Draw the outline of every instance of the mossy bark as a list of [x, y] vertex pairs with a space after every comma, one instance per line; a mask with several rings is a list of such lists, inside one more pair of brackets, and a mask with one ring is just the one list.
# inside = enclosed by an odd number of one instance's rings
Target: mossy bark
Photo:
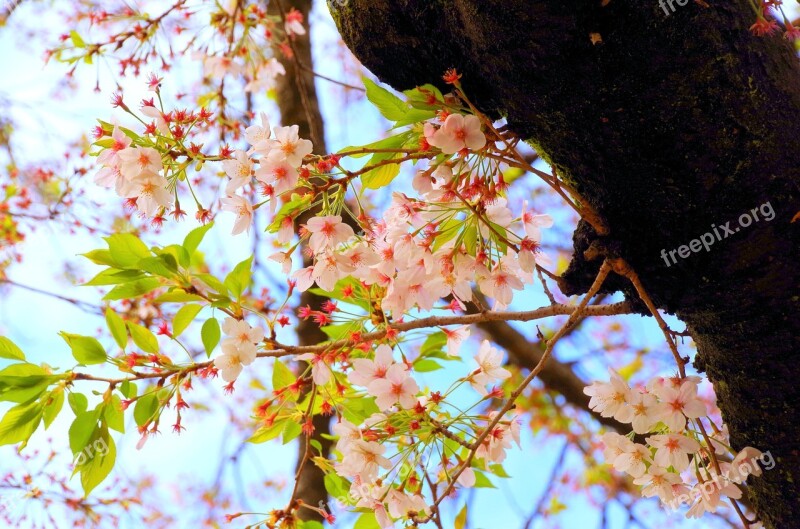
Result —
[[[767, 528], [799, 527], [800, 511], [800, 369], [800, 223], [790, 223], [800, 206], [800, 65], [790, 45], [781, 36], [755, 37], [747, 30], [756, 18], [748, 0], [716, 1], [707, 9], [694, 2], [666, 14], [655, 0], [613, 0], [603, 8], [599, 0], [351, 0], [329, 3], [344, 40], [360, 60], [382, 80], [401, 90], [440, 79], [446, 68], [458, 68], [466, 92], [486, 113], [507, 118], [510, 128], [529, 139], [602, 215], [612, 231], [602, 242], [631, 263], [658, 306], [679, 316], [688, 326], [698, 346], [696, 364], [713, 382], [735, 448], [751, 445], [773, 454], [777, 466], [751, 482], [751, 502]], [[758, 212], [760, 220], [698, 252], [668, 265], [661, 256], [730, 221], [734, 229], [740, 216], [769, 202]], [[585, 262], [578, 251], [566, 279], [568, 291], [582, 292], [597, 263]], [[597, 237], [582, 225], [575, 244], [584, 245]]]

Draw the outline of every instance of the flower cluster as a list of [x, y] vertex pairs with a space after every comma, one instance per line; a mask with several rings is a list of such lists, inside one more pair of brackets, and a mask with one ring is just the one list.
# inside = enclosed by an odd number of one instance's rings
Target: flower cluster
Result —
[[[253, 177], [261, 184], [262, 195], [272, 199], [294, 189], [297, 185], [299, 178], [299, 170], [305, 157], [312, 152], [313, 146], [311, 141], [299, 138], [297, 125], [286, 127], [276, 127], [273, 136], [267, 116], [261, 113], [261, 125], [252, 125], [245, 130], [245, 138], [252, 147], [248, 152], [236, 150], [233, 158], [222, 162], [225, 172], [230, 179], [226, 187], [227, 196], [221, 200], [223, 210], [234, 212], [236, 216], [233, 232], [234, 235], [250, 229], [253, 216], [253, 207], [250, 202], [235, 192], [251, 182]], [[270, 200], [273, 209], [276, 200]]]
[[229, 317], [222, 323], [222, 330], [228, 337], [221, 342], [221, 346], [223, 353], [214, 360], [214, 364], [226, 382], [233, 382], [240, 374], [245, 366], [251, 365], [255, 361], [257, 354], [257, 344], [264, 339], [264, 331], [259, 327], [252, 327], [245, 321]]
[[95, 183], [108, 188], [113, 188], [118, 195], [133, 202], [141, 213], [149, 217], [155, 216], [160, 209], [172, 207], [173, 195], [168, 189], [168, 183], [163, 174], [163, 165], [161, 155], [158, 150], [150, 147], [140, 147], [132, 146], [132, 139], [126, 135], [120, 127], [115, 126], [111, 134], [112, 145], [99, 154], [98, 161], [102, 166], [95, 178]]
[[[645, 439], [646, 444], [635, 443], [630, 437], [611, 432], [603, 434], [604, 457], [616, 470], [628, 473], [641, 488], [643, 497], [657, 497], [665, 504], [676, 510], [683, 503], [691, 504], [686, 517], [700, 517], [706, 512], [716, 512], [723, 498], [740, 499], [742, 493], [738, 486], [744, 483], [749, 475], [760, 476], [761, 470], [756, 460], [763, 457], [763, 453], [749, 446], [737, 453], [729, 447], [725, 428], [719, 430], [707, 414], [706, 405], [697, 394], [700, 377], [655, 377], [644, 387], [632, 389], [614, 369], [609, 369], [611, 378], [609, 382], [595, 382], [583, 391], [591, 397], [589, 407], [605, 417], [612, 417], [621, 423], [630, 424], [637, 435], [652, 434]], [[708, 436], [701, 421], [705, 417], [714, 428], [714, 432]]]

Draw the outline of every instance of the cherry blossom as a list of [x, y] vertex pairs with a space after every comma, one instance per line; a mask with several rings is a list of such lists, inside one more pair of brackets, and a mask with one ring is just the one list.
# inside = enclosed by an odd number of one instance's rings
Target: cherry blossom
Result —
[[416, 382], [409, 374], [403, 365], [399, 364], [394, 364], [387, 369], [385, 377], [374, 380], [368, 385], [367, 389], [370, 394], [376, 397], [376, 405], [382, 410], [388, 409], [394, 405], [399, 403], [402, 408], [407, 409], [414, 407], [417, 402], [415, 395], [419, 392], [419, 388]]
[[286, 160], [273, 161], [271, 160], [261, 161], [260, 167], [255, 172], [255, 176], [261, 183], [273, 185], [275, 194], [279, 195], [296, 187], [298, 180], [298, 171]]
[[353, 370], [349, 373], [348, 377], [351, 383], [359, 386], [366, 387], [374, 381], [380, 379], [385, 378], [388, 370], [395, 363], [392, 357], [392, 350], [388, 345], [382, 344], [377, 347], [375, 351], [374, 360], [359, 358], [353, 360]]
[[255, 348], [240, 348], [231, 343], [222, 343], [223, 354], [214, 359], [214, 365], [220, 372], [222, 379], [227, 382], [232, 382], [237, 379], [243, 370], [243, 366], [247, 366], [253, 363], [256, 358], [256, 352]]
[[270, 150], [268, 154], [268, 158], [273, 161], [286, 161], [293, 167], [297, 168], [302, 164], [303, 158], [311, 153], [313, 149], [313, 145], [311, 141], [299, 138], [299, 128], [296, 124], [289, 127], [280, 127], [275, 129], [275, 139], [270, 140]]
[[676, 433], [649, 436], [647, 439], [647, 443], [657, 449], [654, 458], [655, 463], [666, 468], [672, 466], [677, 472], [681, 472], [689, 467], [689, 455], [696, 453], [701, 448], [697, 441], [686, 436]]
[[225, 211], [229, 211], [236, 214], [236, 219], [233, 226], [232, 235], [236, 235], [245, 231], [249, 232], [253, 218], [253, 208], [249, 201], [238, 195], [234, 195], [219, 199], [222, 205], [221, 209]]
[[131, 180], [141, 175], [156, 174], [160, 172], [163, 168], [161, 155], [157, 150], [147, 147], [138, 148], [134, 147], [128, 147], [118, 151], [119, 165], [120, 171], [125, 178]]
[[351, 477], [359, 476], [361, 480], [369, 482], [377, 477], [379, 468], [389, 469], [392, 465], [390, 460], [383, 456], [387, 446], [371, 441], [357, 440], [351, 443], [342, 460], [337, 467], [337, 471], [344, 476]]
[[230, 195], [234, 194], [236, 190], [250, 182], [253, 172], [253, 164], [244, 151], [238, 150], [234, 154], [234, 158], [222, 162], [223, 168], [226, 174], [230, 179], [226, 187], [226, 193]]
[[656, 390], [659, 397], [662, 402], [658, 404], [654, 412], [654, 418], [663, 421], [672, 431], [679, 432], [686, 428], [686, 418], [695, 419], [707, 415], [706, 405], [697, 397], [697, 385], [690, 381], [682, 382], [678, 390], [668, 386], [664, 386]]
[[136, 198], [136, 204], [139, 211], [143, 214], [149, 217], [153, 217], [160, 208], [169, 208], [173, 201], [173, 194], [169, 192], [167, 188], [168, 182], [163, 176], [155, 173], [140, 173], [139, 175], [127, 181], [123, 186], [122, 195], [129, 198]]
[[475, 359], [478, 365], [478, 369], [470, 375], [469, 380], [473, 388], [482, 395], [486, 396], [488, 393], [486, 386], [495, 382], [504, 380], [510, 377], [511, 373], [507, 370], [501, 367], [503, 357], [502, 352], [491, 346], [488, 340], [484, 340], [481, 345]]
[[541, 239], [541, 235], [540, 228], [549, 228], [553, 226], [553, 220], [551, 216], [546, 214], [538, 215], [527, 209], [528, 201], [523, 201], [523, 206], [521, 219], [523, 223], [524, 229], [526, 236], [534, 241], [539, 242]]
[[476, 116], [472, 115], [451, 114], [446, 119], [442, 127], [427, 138], [430, 145], [437, 147], [445, 154], [453, 154], [465, 148], [475, 151], [482, 149], [486, 144], [486, 138], [481, 129], [480, 119]]
[[325, 385], [332, 379], [332, 372], [330, 366], [325, 361], [324, 356], [312, 353], [306, 353], [297, 356], [297, 360], [305, 360], [312, 364], [312, 378], [315, 384], [320, 386]]
[[342, 223], [342, 218], [338, 215], [327, 215], [329, 216], [314, 217], [310, 219], [306, 225], [306, 229], [312, 234], [309, 241], [309, 246], [316, 254], [327, 248], [333, 248], [340, 244], [345, 242], [355, 235], [352, 228], [346, 224]]

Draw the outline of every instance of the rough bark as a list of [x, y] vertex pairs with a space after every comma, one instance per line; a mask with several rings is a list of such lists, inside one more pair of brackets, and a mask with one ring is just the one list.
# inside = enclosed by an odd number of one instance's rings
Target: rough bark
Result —
[[[747, 30], [756, 18], [748, 0], [717, 1], [709, 9], [693, 2], [666, 15], [656, 0], [612, 1], [602, 8], [600, 0], [351, 0], [329, 3], [343, 37], [359, 59], [379, 77], [399, 90], [438, 80], [445, 68], [458, 67], [466, 93], [487, 113], [506, 117], [511, 128], [531, 141], [539, 153], [599, 211], [611, 230], [601, 243], [632, 264], [658, 306], [681, 317], [699, 346], [695, 365], [706, 372], [714, 385], [735, 448], [751, 445], [772, 453], [777, 466], [751, 482], [750, 499], [767, 528], [797, 527], [800, 510], [800, 414], [795, 407], [800, 397], [800, 266], [800, 223], [790, 223], [800, 206], [800, 65], [790, 45], [779, 36], [755, 37]], [[660, 252], [675, 249], [730, 221], [769, 201], [775, 212], [773, 221], [762, 220], [668, 267]], [[580, 249], [597, 237], [583, 224], [576, 235], [576, 253], [565, 283], [572, 293], [581, 292], [598, 263], [584, 261]]]
[[[323, 154], [327, 152], [324, 133], [324, 124], [316, 91], [314, 75], [310, 70], [313, 60], [309, 30], [306, 35], [297, 37], [293, 40], [292, 49], [296, 57], [289, 58], [278, 55], [287, 73], [277, 79], [278, 104], [284, 125], [298, 125], [300, 137], [312, 139], [315, 154]], [[328, 495], [324, 485], [324, 472], [310, 460], [305, 462], [298, 478], [297, 498], [314, 507], [323, 507], [327, 505]], [[299, 345], [313, 345], [326, 341], [327, 337], [314, 322], [301, 320], [296, 327]], [[307, 23], [313, 0], [276, 0], [268, 3], [269, 14], [279, 15], [293, 8], [300, 10]], [[315, 430], [311, 438], [321, 443], [324, 457], [330, 455], [331, 441], [322, 436], [331, 434], [329, 417], [318, 415], [312, 419]], [[300, 297], [300, 304], [318, 310], [327, 299], [305, 290]], [[299, 509], [298, 516], [304, 520], [322, 520], [320, 513], [307, 509]], [[306, 436], [301, 434], [298, 445], [298, 466], [303, 461], [306, 445]], [[304, 219], [298, 219], [298, 225], [304, 223]], [[307, 68], [298, 67], [298, 62]]]

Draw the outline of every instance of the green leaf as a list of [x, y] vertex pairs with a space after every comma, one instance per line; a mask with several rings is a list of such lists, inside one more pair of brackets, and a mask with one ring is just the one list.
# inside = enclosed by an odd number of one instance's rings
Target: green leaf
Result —
[[196, 301], [203, 301], [203, 298], [195, 294], [191, 294], [181, 289], [173, 289], [157, 297], [154, 301], [158, 303], [164, 303], [173, 302], [182, 303]]
[[186, 250], [190, 256], [195, 253], [208, 231], [212, 228], [214, 222], [210, 222], [191, 231], [185, 238], [182, 245]]
[[81, 482], [85, 497], [89, 495], [93, 489], [97, 487], [110, 473], [114, 466], [116, 458], [116, 449], [115, 444], [109, 433], [108, 428], [104, 426], [99, 431], [98, 435], [86, 449], [92, 448], [92, 454], [84, 453], [86, 456], [86, 462], [75, 468], [81, 472]]
[[209, 318], [203, 325], [201, 329], [201, 338], [208, 357], [210, 357], [213, 351], [219, 342], [221, 337], [221, 332], [219, 322], [214, 318]]
[[279, 360], [275, 359], [272, 380], [273, 390], [277, 391], [286, 387], [295, 382], [296, 378], [290, 369]]
[[118, 265], [111, 255], [110, 251], [105, 249], [96, 249], [98, 250], [93, 250], [84, 254], [79, 254], [90, 260], [96, 264], [100, 265], [104, 265], [114, 267]]
[[417, 361], [413, 363], [414, 370], [418, 372], [429, 372], [438, 370], [443, 368], [443, 366], [437, 362], [431, 359], [422, 359]]
[[124, 321], [122, 319], [115, 311], [108, 307], [105, 312], [105, 317], [107, 325], [115, 341], [121, 349], [125, 350], [128, 340], [128, 336]]
[[63, 407], [64, 402], [65, 400], [63, 387], [58, 387], [50, 393], [47, 399], [44, 403], [43, 416], [45, 429], [49, 428], [49, 427], [58, 415]]
[[446, 334], [442, 331], [437, 331], [427, 337], [420, 349], [420, 356], [427, 356], [436, 351], [441, 351], [446, 346], [447, 340]]
[[137, 347], [146, 353], [157, 354], [159, 351], [159, 345], [156, 336], [148, 329], [140, 325], [133, 322], [126, 322], [132, 338]]
[[324, 526], [319, 522], [315, 520], [309, 520], [307, 521], [299, 521], [300, 525], [297, 526], [298, 529], [324, 529]]
[[88, 400], [86, 396], [80, 393], [70, 392], [67, 398], [70, 407], [75, 415], [77, 416], [83, 413], [87, 410], [88, 406]]
[[455, 519], [454, 524], [454, 529], [462, 529], [466, 526], [467, 516], [467, 505], [465, 504], [459, 512]]
[[395, 127], [400, 127], [418, 123], [432, 119], [437, 116], [437, 112], [433, 110], [413, 108], [406, 112], [405, 116], [395, 122]]
[[4, 445], [20, 443], [26, 444], [37, 428], [41, 420], [43, 412], [42, 404], [36, 401], [25, 404], [21, 404], [10, 409], [7, 412], [0, 421], [0, 445]]
[[511, 477], [506, 471], [502, 464], [492, 464], [489, 468], [493, 474], [499, 477], [505, 478], [509, 478]]
[[251, 257], [239, 263], [226, 277], [224, 283], [225, 285], [236, 299], [240, 299], [242, 295], [249, 285], [251, 281], [251, 271], [253, 260], [253, 255]]
[[111, 400], [107, 402], [103, 408], [103, 418], [109, 427], [121, 433], [125, 433], [124, 422], [124, 414], [120, 397], [116, 395], [112, 395]]
[[114, 300], [129, 299], [138, 297], [148, 293], [158, 288], [161, 284], [159, 279], [154, 277], [147, 277], [131, 282], [121, 284], [115, 287], [102, 298], [105, 300]]
[[90, 412], [84, 412], [76, 416], [69, 429], [69, 439], [70, 447], [74, 455], [80, 454], [91, 441], [91, 439], [98, 427], [99, 413], [97, 409]]
[[284, 426], [282, 422], [277, 422], [268, 427], [262, 427], [256, 430], [256, 431], [247, 442], [258, 444], [277, 438], [283, 430]]
[[211, 274], [199, 273], [194, 276], [199, 279], [204, 283], [217, 292], [224, 295], [227, 295], [229, 291], [228, 287], [224, 285], [221, 281]]
[[127, 399], [132, 399], [136, 397], [138, 393], [138, 389], [135, 383], [125, 380], [118, 388], [121, 394]]
[[85, 48], [85, 43], [81, 36], [79, 35], [77, 31], [73, 30], [71, 31], [70, 32], [70, 37], [71, 41], [76, 48]]
[[483, 472], [476, 470], [474, 471], [476, 480], [474, 487], [477, 488], [496, 488], [496, 487]]
[[159, 408], [159, 401], [156, 393], [148, 393], [138, 399], [134, 408], [134, 419], [138, 426], [143, 426], [152, 418]]
[[[367, 152], [371, 150], [390, 149], [399, 149], [411, 138], [412, 134], [407, 131], [396, 135], [387, 137], [372, 143], [361, 146], [351, 146], [340, 150], [337, 154], [345, 154], [349, 157], [350, 158], [361, 158], [373, 153]], [[355, 151], [368, 151], [355, 154], [347, 154], [346, 153]]]
[[173, 319], [173, 324], [172, 335], [176, 338], [188, 327], [195, 318], [199, 312], [203, 309], [203, 305], [189, 304], [182, 307], [178, 310]]
[[350, 483], [342, 477], [334, 473], [324, 475], [324, 485], [331, 498], [340, 498], [348, 496], [349, 492]]
[[[375, 168], [368, 171], [361, 176], [361, 180], [364, 187], [368, 189], [378, 189], [386, 186], [392, 182], [395, 177], [400, 173], [400, 163], [390, 163]], [[367, 165], [373, 165], [386, 160], [396, 159], [403, 157], [402, 153], [392, 153], [387, 156], [386, 153], [377, 153], [370, 160]]]
[[352, 529], [382, 529], [376, 518], [375, 514], [372, 512], [362, 514], [358, 519]]
[[22, 350], [15, 344], [9, 339], [5, 337], [0, 337], [0, 358], [10, 359], [15, 360], [25, 360], [25, 356]]
[[118, 268], [133, 268], [142, 259], [151, 256], [151, 252], [147, 247], [139, 238], [132, 234], [128, 233], [119, 233], [104, 238], [108, 245], [110, 254]]
[[435, 86], [431, 84], [426, 84], [412, 89], [403, 91], [404, 95], [408, 98], [409, 102], [413, 106], [420, 108], [433, 109], [444, 104], [444, 98], [440, 90]]
[[101, 286], [122, 284], [145, 278], [146, 276], [137, 270], [119, 270], [112, 268], [102, 271], [89, 281], [83, 284], [83, 286]]
[[381, 87], [368, 78], [364, 77], [363, 80], [366, 90], [366, 97], [380, 112], [388, 121], [397, 121], [403, 118], [408, 110], [407, 104], [387, 90]]
[[107, 357], [106, 351], [96, 338], [61, 332], [60, 336], [64, 339], [71, 349], [74, 357], [80, 364], [87, 365], [100, 364], [105, 362]]
[[155, 275], [158, 275], [167, 278], [172, 278], [178, 270], [177, 263], [174, 257], [169, 254], [163, 254], [165, 255], [146, 257], [137, 262], [137, 268]]
[[294, 420], [286, 420], [283, 432], [283, 444], [286, 444], [297, 438], [302, 432], [302, 425]]

